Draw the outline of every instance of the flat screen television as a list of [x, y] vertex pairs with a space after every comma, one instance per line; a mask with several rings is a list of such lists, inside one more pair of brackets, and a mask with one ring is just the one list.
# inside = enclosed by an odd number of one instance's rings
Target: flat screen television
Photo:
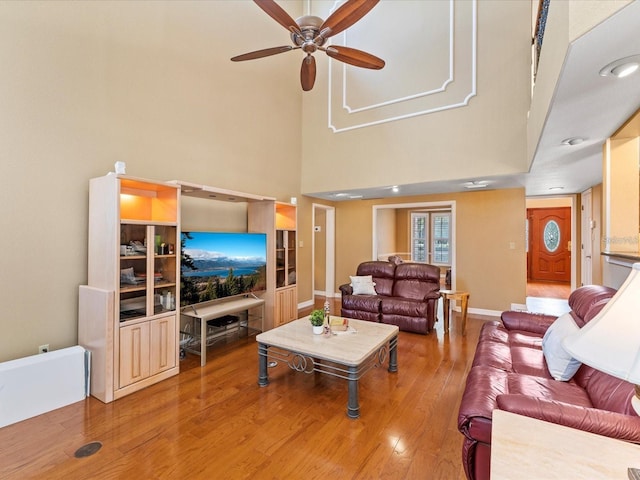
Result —
[[266, 262], [267, 244], [266, 233], [214, 232], [182, 232], [181, 245], [181, 286], [180, 301], [183, 306], [231, 296], [266, 290]]

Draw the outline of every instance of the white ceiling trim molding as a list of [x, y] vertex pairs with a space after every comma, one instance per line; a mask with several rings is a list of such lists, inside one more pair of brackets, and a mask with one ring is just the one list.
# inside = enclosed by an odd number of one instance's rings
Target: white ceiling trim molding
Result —
[[[334, 43], [364, 50], [386, 60], [387, 66], [379, 71], [358, 68], [329, 60], [328, 103], [328, 126], [335, 134], [465, 106], [476, 93], [477, 75], [477, 0], [432, 0], [428, 2], [407, 0], [382, 0], [371, 12], [349, 30], [349, 37], [344, 33], [337, 36]], [[339, 0], [334, 3], [333, 10], [343, 2]]]
[[[447, 85], [454, 81], [454, 0], [449, 0], [448, 37], [448, 62], [449, 60], [448, 76], [442, 83], [440, 87], [401, 97], [363, 107], [353, 108], [348, 105], [347, 96], [347, 64], [334, 62], [329, 62], [329, 74], [331, 79], [331, 69], [334, 64], [342, 70], [342, 86], [343, 108], [350, 113], [356, 113], [397, 103], [402, 102], [446, 91]], [[348, 32], [344, 31], [344, 43], [348, 46]]]

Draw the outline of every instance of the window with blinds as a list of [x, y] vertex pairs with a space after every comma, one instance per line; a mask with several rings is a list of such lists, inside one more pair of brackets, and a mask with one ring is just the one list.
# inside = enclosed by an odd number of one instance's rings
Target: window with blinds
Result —
[[427, 248], [426, 248], [428, 241], [427, 235], [428, 213], [411, 213], [412, 235], [411, 244], [411, 261], [427, 263]]
[[450, 265], [450, 223], [451, 217], [450, 213], [433, 213], [431, 215], [433, 250], [433, 256], [432, 263]]
[[411, 257], [412, 261], [439, 265], [450, 265], [451, 259], [451, 216], [450, 212], [411, 212]]

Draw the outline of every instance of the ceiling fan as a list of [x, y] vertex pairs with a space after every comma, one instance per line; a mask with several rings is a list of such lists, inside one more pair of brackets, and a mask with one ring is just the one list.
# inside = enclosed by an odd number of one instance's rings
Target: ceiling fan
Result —
[[323, 51], [330, 57], [342, 62], [359, 67], [373, 69], [382, 69], [385, 65], [384, 60], [366, 52], [354, 48], [332, 45], [325, 47], [323, 46], [329, 38], [347, 29], [363, 17], [377, 4], [380, 0], [348, 0], [324, 21], [316, 16], [306, 15], [295, 20], [273, 0], [253, 0], [257, 5], [270, 16], [289, 31], [292, 40], [295, 46], [288, 45], [259, 50], [233, 57], [231, 61], [242, 61], [256, 59], [286, 52], [300, 48], [306, 55], [302, 62], [300, 77], [303, 91], [308, 91], [312, 89], [315, 83], [316, 71], [315, 59], [312, 54], [318, 50]]

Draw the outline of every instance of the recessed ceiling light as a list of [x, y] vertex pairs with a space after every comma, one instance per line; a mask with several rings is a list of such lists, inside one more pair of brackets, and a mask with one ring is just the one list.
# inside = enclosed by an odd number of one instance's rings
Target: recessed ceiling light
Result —
[[468, 181], [470, 182], [466, 182], [463, 184], [465, 188], [470, 189], [486, 188], [487, 187], [489, 182], [485, 181]]
[[640, 55], [634, 55], [628, 57], [622, 58], [610, 63], [601, 69], [599, 73], [602, 76], [609, 76], [619, 78], [627, 77], [640, 69]]
[[584, 142], [585, 140], [584, 138], [580, 137], [571, 137], [566, 139], [565, 139], [560, 142], [564, 145], [568, 145], [573, 146], [578, 145]]
[[555, 187], [550, 187], [549, 190], [552, 191], [557, 191], [562, 190], [565, 188], [561, 186], [553, 186]]
[[346, 193], [337, 193], [333, 196], [338, 197], [345, 197], [349, 195]]
[[394, 193], [398, 193], [399, 191], [399, 187], [395, 185], [391, 187], [392, 192]]
[[363, 198], [363, 195], [351, 195], [350, 194], [349, 199], [359, 199]]

